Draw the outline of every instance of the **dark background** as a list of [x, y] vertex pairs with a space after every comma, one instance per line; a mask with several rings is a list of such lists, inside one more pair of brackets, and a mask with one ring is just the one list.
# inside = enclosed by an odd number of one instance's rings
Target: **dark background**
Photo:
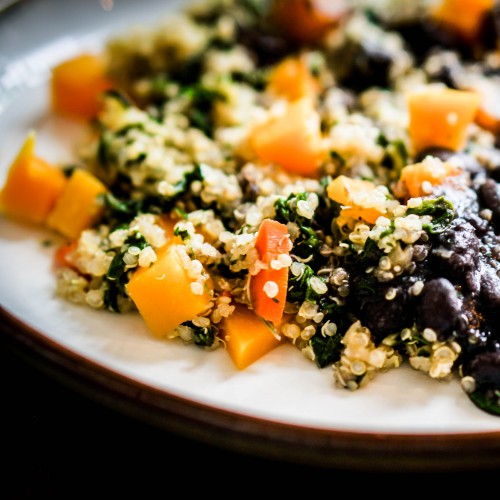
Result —
[[466, 471], [424, 472], [375, 471], [323, 468], [247, 455], [192, 441], [137, 420], [76, 391], [52, 376], [14, 349], [6, 336], [0, 333], [0, 384], [2, 399], [0, 414], [1, 434], [0, 497], [5, 499], [86, 498], [167, 498], [177, 491], [176, 496], [185, 497], [195, 493], [203, 498], [210, 492], [219, 492], [224, 497], [278, 492], [280, 497], [302, 491], [314, 497], [346, 491], [357, 495], [363, 490], [396, 495], [411, 491], [424, 495], [432, 495], [440, 488], [445, 492], [459, 491], [464, 486], [496, 491], [500, 475], [500, 469]]

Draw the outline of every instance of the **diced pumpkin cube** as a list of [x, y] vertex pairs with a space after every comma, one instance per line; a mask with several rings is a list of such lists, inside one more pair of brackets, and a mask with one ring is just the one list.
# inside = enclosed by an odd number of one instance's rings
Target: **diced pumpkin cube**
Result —
[[477, 92], [429, 86], [423, 89], [415, 91], [409, 94], [407, 100], [409, 115], [409, 133], [414, 149], [418, 152], [430, 147], [442, 147], [457, 151], [464, 147], [467, 137], [468, 126], [473, 123], [479, 107], [481, 99]]
[[283, 341], [278, 339], [266, 323], [244, 305], [237, 303], [234, 312], [228, 317], [223, 319], [221, 326], [222, 336], [228, 352], [237, 368], [241, 370], [247, 367], [272, 350], [281, 345]]
[[57, 113], [75, 118], [86, 120], [94, 118], [101, 109], [101, 96], [103, 92], [111, 87], [111, 83], [106, 74], [106, 64], [102, 56], [88, 53], [84, 53], [62, 62], [53, 68], [51, 82], [51, 97], [53, 110]]
[[210, 306], [212, 298], [211, 282], [207, 280], [202, 286], [201, 291], [196, 279], [189, 276], [184, 264], [187, 255], [182, 244], [171, 243], [166, 245], [157, 251], [157, 260], [151, 266], [137, 269], [132, 275], [126, 287], [128, 293], [151, 332], [158, 337], [169, 336], [175, 328], [201, 314]]
[[459, 168], [448, 162], [443, 162], [437, 158], [429, 157], [419, 163], [407, 166], [402, 169], [400, 179], [405, 185], [410, 197], [418, 197], [430, 194], [428, 189], [434, 186], [442, 184], [447, 177], [458, 175], [461, 171]]
[[34, 154], [35, 144], [35, 135], [32, 131], [28, 136], [14, 161], [10, 166], [5, 184], [0, 192], [0, 206], [3, 211], [10, 216], [18, 219], [36, 223], [43, 223], [54, 206], [66, 183], [66, 177], [60, 168], [48, 163]]
[[331, 181], [327, 188], [327, 193], [330, 199], [342, 205], [341, 215], [346, 218], [362, 219], [373, 224], [380, 216], [385, 214], [384, 197], [383, 193], [377, 190], [377, 186], [372, 182], [340, 175]]
[[371, 224], [375, 224], [378, 218], [385, 213], [381, 211], [374, 208], [366, 208], [354, 206], [355, 207], [347, 207], [341, 209], [340, 214], [343, 218], [348, 219], [350, 218], [358, 221], [361, 220], [365, 221]]
[[305, 57], [288, 57], [278, 64], [271, 72], [269, 82], [266, 89], [273, 94], [284, 97], [290, 100], [294, 100], [307, 96], [314, 96], [317, 92], [319, 87], [317, 82], [311, 74]]
[[456, 33], [467, 40], [474, 40], [480, 32], [485, 14], [489, 10], [493, 8], [496, 0], [439, 0], [431, 10], [431, 18], [439, 24], [441, 24], [446, 28]]
[[266, 162], [273, 162], [279, 164], [290, 173], [313, 177], [317, 175], [317, 169], [321, 162], [326, 157], [326, 152], [321, 135], [320, 126], [320, 118], [309, 97], [303, 97], [292, 102], [288, 102], [283, 113], [277, 116], [273, 116], [268, 120], [256, 127], [250, 134], [250, 143], [256, 154], [260, 159]]
[[327, 187], [327, 193], [330, 199], [331, 199], [342, 205], [352, 205], [355, 193], [367, 193], [373, 191], [376, 187], [372, 182], [360, 179], [351, 178], [344, 175], [340, 175], [333, 179]]
[[47, 218], [47, 225], [70, 239], [76, 239], [83, 230], [89, 228], [98, 218], [102, 212], [103, 206], [98, 196], [107, 192], [106, 186], [91, 173], [82, 169], [76, 169], [68, 180], [54, 208], [49, 214]]

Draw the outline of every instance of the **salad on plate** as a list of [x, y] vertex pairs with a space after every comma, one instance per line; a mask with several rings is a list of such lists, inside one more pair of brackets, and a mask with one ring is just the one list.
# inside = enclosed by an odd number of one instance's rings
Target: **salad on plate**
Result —
[[54, 291], [61, 298], [80, 305], [119, 314], [131, 312], [142, 316], [150, 334], [167, 342], [177, 339], [195, 349], [225, 349], [238, 370], [243, 370], [283, 343], [290, 343], [318, 369], [330, 371], [338, 389], [360, 390], [375, 377], [406, 364], [439, 383], [460, 383], [465, 396], [482, 411], [500, 416], [500, 82], [500, 4], [494, 0], [381, 1], [329, 0], [216, 0], [195, 2], [153, 26], [132, 27], [109, 38], [100, 53], [84, 52], [53, 67], [50, 84], [51, 112], [84, 125], [86, 133], [70, 164], [52, 164], [37, 153], [36, 130], [26, 131], [25, 143], [14, 155], [0, 193], [0, 207], [5, 217], [43, 226], [65, 241], [54, 249]]

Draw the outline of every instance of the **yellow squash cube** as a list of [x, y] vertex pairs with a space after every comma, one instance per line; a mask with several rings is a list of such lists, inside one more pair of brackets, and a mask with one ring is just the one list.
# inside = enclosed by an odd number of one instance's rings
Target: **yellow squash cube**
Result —
[[102, 212], [103, 206], [98, 196], [107, 192], [107, 187], [91, 173], [81, 169], [78, 169], [73, 172], [59, 198], [54, 208], [47, 217], [47, 225], [52, 229], [71, 239], [76, 239], [83, 230], [92, 226]]

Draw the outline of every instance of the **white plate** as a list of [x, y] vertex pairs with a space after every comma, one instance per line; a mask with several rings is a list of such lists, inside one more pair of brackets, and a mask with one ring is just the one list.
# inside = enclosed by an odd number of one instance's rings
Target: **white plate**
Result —
[[[402, 461], [409, 455], [408, 442], [428, 460], [435, 452], [452, 454], [464, 445], [474, 457], [494, 448], [495, 456], [500, 456], [500, 418], [481, 411], [471, 403], [456, 380], [445, 382], [434, 381], [406, 366], [379, 375], [366, 387], [354, 393], [334, 387], [331, 368], [320, 370], [290, 345], [281, 346], [242, 372], [237, 370], [223, 349], [208, 353], [197, 347], [152, 338], [138, 314], [123, 315], [93, 310], [69, 303], [55, 296], [55, 282], [51, 266], [54, 247], [43, 245], [48, 241], [57, 242], [57, 237], [43, 229], [18, 224], [0, 215], [0, 303], [6, 332], [41, 351], [52, 361], [70, 368], [67, 377], [83, 375], [106, 390], [111, 389], [126, 398], [138, 387], [149, 399], [147, 408], [142, 407], [143, 413], [168, 418], [171, 428], [187, 407], [191, 419], [217, 422], [218, 430], [227, 433], [228, 443], [255, 438], [256, 446], [246, 441], [248, 450], [270, 455], [285, 444], [294, 453], [293, 444], [285, 443], [293, 434], [295, 445], [312, 447], [303, 457], [313, 461], [319, 452], [344, 453], [357, 448], [362, 452], [361, 438], [368, 448], [391, 452]], [[15, 156], [30, 129], [37, 130], [36, 153], [51, 162], [71, 161], [73, 148], [82, 131], [77, 125], [50, 115], [47, 82], [51, 66], [83, 49], [98, 49], [107, 36], [137, 23], [154, 23], [169, 10], [183, 3], [156, 0], [100, 2], [114, 8], [106, 10], [95, 2], [24, 1], [0, 15], [0, 177], [0, 184], [4, 182], [8, 166]], [[363, 458], [355, 457], [353, 466], [367, 463]], [[118, 379], [124, 390], [111, 384]], [[187, 406], [178, 411], [177, 404]]]

